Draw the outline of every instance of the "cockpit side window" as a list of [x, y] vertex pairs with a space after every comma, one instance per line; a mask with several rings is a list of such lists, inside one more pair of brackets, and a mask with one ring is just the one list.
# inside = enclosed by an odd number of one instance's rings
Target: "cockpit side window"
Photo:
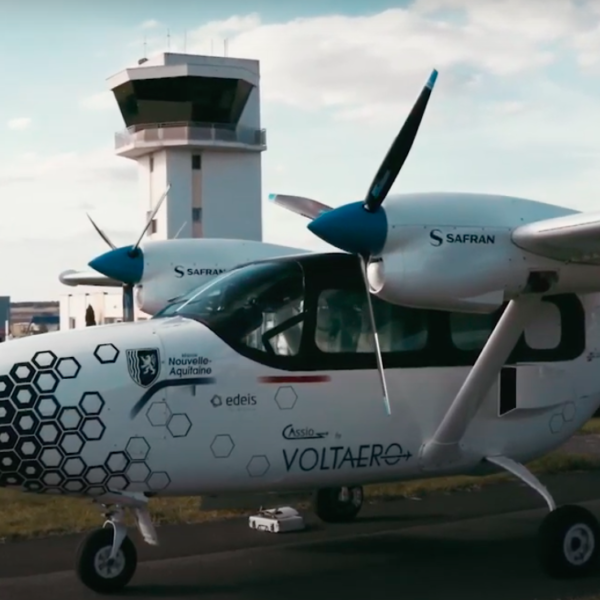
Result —
[[242, 348], [280, 356], [292, 356], [299, 353], [304, 321], [304, 275], [301, 265], [293, 260], [252, 265], [235, 270], [219, 277], [197, 290], [187, 295], [157, 315], [162, 317], [179, 315], [197, 320], [205, 324], [231, 346], [238, 349]]

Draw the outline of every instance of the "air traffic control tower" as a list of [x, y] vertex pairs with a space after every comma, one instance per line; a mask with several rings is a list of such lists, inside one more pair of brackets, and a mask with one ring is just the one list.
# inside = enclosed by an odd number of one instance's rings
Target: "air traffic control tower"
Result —
[[145, 216], [151, 211], [170, 182], [170, 192], [147, 233], [150, 239], [164, 239], [198, 237], [262, 240], [261, 175], [261, 154], [266, 148], [266, 131], [260, 127], [259, 61], [214, 56], [165, 53], [152, 58], [140, 60], [138, 66], [127, 69], [108, 80], [126, 126], [125, 131], [115, 134], [116, 154], [138, 162], [140, 191]]

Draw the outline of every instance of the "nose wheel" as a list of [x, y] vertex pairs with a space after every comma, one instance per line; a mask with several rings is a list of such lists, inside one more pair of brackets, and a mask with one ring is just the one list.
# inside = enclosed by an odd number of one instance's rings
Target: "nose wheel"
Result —
[[587, 575], [596, 568], [598, 562], [600, 537], [600, 527], [596, 518], [586, 509], [580, 506], [566, 505], [556, 509], [548, 514], [541, 524], [538, 536], [539, 552], [540, 561], [545, 572], [550, 576], [556, 578], [573, 578]]
[[135, 546], [129, 537], [125, 536], [122, 540], [119, 548], [113, 556], [113, 543], [115, 535], [112, 527], [95, 530], [87, 536], [80, 546], [76, 557], [76, 573], [80, 581], [87, 587], [96, 592], [105, 594], [120, 591], [129, 583], [135, 573], [137, 565], [137, 552]]
[[[91, 532], [79, 546], [76, 557], [75, 570], [79, 580], [85, 586], [99, 594], [110, 594], [119, 592], [128, 585], [136, 572], [137, 564], [137, 552], [134, 544], [128, 536], [125, 521], [125, 509], [131, 510], [135, 518], [138, 531], [145, 542], [154, 546], [158, 545], [158, 538], [147, 508], [147, 497], [137, 494], [127, 496], [123, 495], [108, 495], [104, 497], [105, 503], [100, 505], [106, 520], [103, 528]], [[109, 504], [115, 500], [121, 500], [120, 504]]]
[[313, 509], [316, 515], [323, 521], [329, 523], [336, 523], [349, 522], [355, 519], [362, 507], [363, 503], [363, 488], [359, 486], [352, 487], [330, 488], [318, 490], [315, 494], [313, 502]]

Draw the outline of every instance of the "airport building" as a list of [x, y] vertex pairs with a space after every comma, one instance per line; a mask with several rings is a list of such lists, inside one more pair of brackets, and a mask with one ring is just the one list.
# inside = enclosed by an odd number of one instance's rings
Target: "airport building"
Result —
[[[141, 208], [140, 231], [168, 185], [170, 189], [166, 200], [153, 220], [146, 236], [148, 240], [202, 237], [262, 240], [262, 178], [261, 157], [266, 148], [266, 132], [261, 126], [259, 61], [218, 56], [164, 53], [139, 60], [137, 65], [108, 78], [108, 82], [126, 129], [115, 134], [116, 155], [137, 162]], [[87, 305], [93, 306], [97, 324], [122, 320], [122, 296], [120, 288], [87, 288], [62, 295], [60, 302], [60, 329], [84, 327]], [[140, 313], [135, 318], [147, 317]]]

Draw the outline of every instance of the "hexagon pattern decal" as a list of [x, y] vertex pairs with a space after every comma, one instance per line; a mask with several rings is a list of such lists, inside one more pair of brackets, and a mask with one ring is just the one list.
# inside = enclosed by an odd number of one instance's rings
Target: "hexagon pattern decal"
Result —
[[[171, 481], [167, 472], [152, 471], [146, 461], [152, 448], [144, 437], [132, 436], [122, 450], [110, 452], [102, 464], [86, 464], [81, 454], [87, 444], [102, 440], [106, 430], [102, 417], [106, 402], [99, 391], [85, 391], [75, 406], [61, 406], [59, 401], [61, 381], [78, 378], [82, 367], [76, 357], [60, 357], [51, 351], [39, 351], [27, 362], [14, 363], [8, 374], [0, 375], [0, 486], [17, 486], [32, 492], [102, 495], [110, 490], [122, 490], [133, 488], [137, 491], [158, 492], [167, 488]], [[155, 407], [157, 424], [165, 426], [173, 437], [185, 437], [193, 425], [184, 414], [172, 414], [165, 403], [166, 408]], [[92, 354], [102, 364], [115, 364], [121, 353], [114, 344], [99, 344]], [[148, 420], [154, 424], [150, 414]]]
[[293, 409], [295, 405], [298, 398], [297, 394], [295, 390], [292, 386], [282, 386], [277, 389], [275, 396], [275, 401], [281, 410], [289, 410]]
[[569, 401], [564, 404], [559, 412], [555, 413], [550, 417], [549, 426], [551, 433], [556, 434], [560, 432], [565, 424], [570, 422], [576, 417], [576, 406], [574, 402]]
[[186, 413], [173, 413], [166, 402], [162, 400], [153, 402], [146, 411], [146, 418], [153, 427], [164, 427], [173, 438], [181, 438], [186, 437], [192, 428], [192, 424]]

